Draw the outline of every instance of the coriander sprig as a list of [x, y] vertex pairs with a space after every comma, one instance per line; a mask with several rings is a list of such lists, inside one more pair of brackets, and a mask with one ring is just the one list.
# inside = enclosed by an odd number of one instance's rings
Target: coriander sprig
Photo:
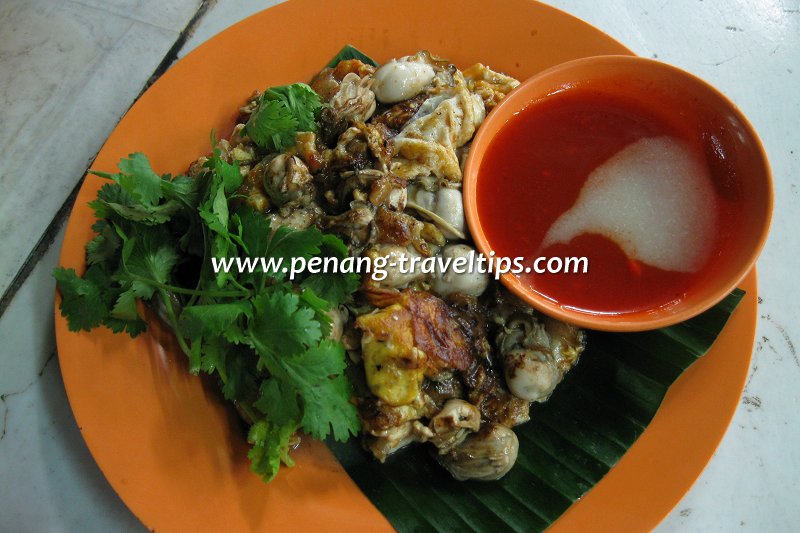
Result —
[[[90, 203], [98, 220], [93, 227], [96, 235], [86, 246], [88, 268], [81, 277], [73, 269], [57, 268], [54, 272], [62, 297], [60, 308], [72, 331], [90, 330], [100, 326], [135, 337], [147, 328], [136, 306], [137, 299], [160, 308], [189, 360], [190, 372], [217, 375], [225, 398], [235, 403], [251, 427], [248, 436], [252, 469], [269, 482], [277, 473], [281, 463], [292, 466], [288, 448], [297, 429], [323, 440], [330, 434], [341, 441], [357, 433], [359, 425], [349, 381], [344, 376], [345, 359], [343, 345], [326, 338], [332, 326], [327, 312], [345, 301], [358, 288], [358, 277], [352, 274], [301, 275], [295, 285], [284, 281], [284, 272], [214, 272], [208, 266], [211, 257], [312, 257], [318, 255], [346, 256], [347, 248], [337, 237], [320, 233], [317, 229], [295, 230], [286, 227], [272, 228], [268, 218], [245, 206], [232, 207], [243, 178], [237, 164], [227, 163], [216, 149], [198, 177], [157, 175], [144, 155], [137, 152], [119, 162], [119, 174], [94, 173], [111, 181], [100, 188], [97, 198]], [[275, 90], [294, 113], [309, 97]], [[315, 115], [314, 105], [304, 111], [303, 121]]]

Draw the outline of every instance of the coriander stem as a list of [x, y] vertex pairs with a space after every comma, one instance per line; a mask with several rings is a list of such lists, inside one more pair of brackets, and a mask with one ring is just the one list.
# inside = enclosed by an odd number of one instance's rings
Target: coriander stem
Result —
[[171, 300], [166, 292], [163, 288], [160, 292], [161, 297], [164, 302], [164, 306], [167, 316], [168, 317], [175, 336], [181, 348], [187, 357], [190, 357], [190, 350], [185, 341], [178, 328], [178, 323]]
[[233, 285], [243, 291], [247, 291], [248, 295], [252, 292], [251, 291], [239, 283], [235, 278], [231, 278], [230, 280]]
[[246, 421], [251, 425], [263, 417], [255, 413], [250, 402], [246, 402], [242, 401], [237, 403], [239, 407], [247, 416], [247, 417], [251, 419]]
[[[201, 223], [200, 225], [202, 230], [203, 238], [203, 258], [201, 266], [200, 274], [196, 284], [195, 289], [198, 289], [208, 267], [208, 254], [209, 246], [207, 233], [206, 229], [206, 225]], [[191, 296], [189, 300], [187, 305], [192, 306], [197, 300], [199, 296], [195, 294]]]
[[228, 297], [232, 298], [237, 297], [241, 297], [248, 298], [252, 295], [252, 291], [246, 289], [237, 291], [213, 291], [189, 289], [161, 283], [151, 279], [128, 272], [128, 275], [135, 280], [165, 291], [193, 296], [203, 296], [215, 298], [216, 297], [224, 298]]

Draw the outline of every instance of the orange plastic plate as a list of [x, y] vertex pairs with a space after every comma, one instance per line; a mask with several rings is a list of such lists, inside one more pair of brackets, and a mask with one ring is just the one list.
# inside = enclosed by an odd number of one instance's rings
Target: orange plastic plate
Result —
[[[285, 470], [268, 486], [248, 470], [247, 446], [235, 417], [220, 398], [214, 385], [187, 373], [184, 359], [167, 332], [156, 328], [134, 340], [102, 330], [78, 334], [70, 332], [56, 310], [58, 353], [69, 400], [89, 450], [115, 490], [145, 525], [158, 531], [384, 531], [392, 527], [362, 494], [322, 444], [306, 441], [296, 454], [297, 467]], [[596, 29], [558, 10], [525, 0], [461, 1], [399, 0], [392, 2], [293, 0], [253, 16], [216, 36], [173, 66], [136, 103], [118, 125], [94, 162], [94, 169], [113, 171], [117, 160], [136, 150], [146, 152], [158, 172], [182, 173], [191, 161], [209, 150], [209, 132], [227, 136], [242, 102], [257, 88], [307, 80], [348, 42], [380, 61], [426, 48], [464, 67], [478, 61], [522, 79], [563, 61], [590, 55], [630, 53], [626, 48]], [[756, 311], [756, 276], [752, 272], [742, 286], [749, 292], [711, 351], [675, 382], [648, 430], [607, 476], [553, 526], [552, 531], [646, 530], [658, 524], [695, 480], [715, 450], [733, 414], [745, 380], [754, 339]], [[61, 265], [84, 270], [84, 244], [91, 238], [92, 213], [86, 203], [94, 198], [102, 180], [89, 175], [78, 196], [63, 243]]]

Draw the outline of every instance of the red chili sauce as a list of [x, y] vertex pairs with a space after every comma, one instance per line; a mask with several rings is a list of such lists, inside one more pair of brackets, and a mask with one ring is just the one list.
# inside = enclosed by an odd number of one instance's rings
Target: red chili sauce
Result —
[[[588, 273], [523, 273], [518, 276], [537, 292], [560, 305], [596, 314], [624, 314], [650, 309], [680, 300], [694, 286], [711, 274], [714, 257], [718, 257], [725, 237], [719, 232], [709, 260], [698, 271], [690, 273], [663, 270], [629, 258], [615, 242], [601, 235], [583, 233], [566, 244], [555, 244], [542, 249], [542, 242], [552, 224], [574, 205], [589, 175], [617, 152], [639, 139], [667, 135], [680, 139], [702, 152], [702, 140], [698, 139], [697, 130], [664, 117], [675, 111], [652, 108], [595, 90], [574, 88], [533, 103], [513, 117], [490, 143], [481, 165], [477, 185], [477, 209], [487, 240], [498, 256], [525, 257], [527, 267], [538, 257], [587, 257], [589, 262]], [[736, 210], [722, 204], [709, 207], [718, 209], [717, 228], [724, 228], [732, 223]]]

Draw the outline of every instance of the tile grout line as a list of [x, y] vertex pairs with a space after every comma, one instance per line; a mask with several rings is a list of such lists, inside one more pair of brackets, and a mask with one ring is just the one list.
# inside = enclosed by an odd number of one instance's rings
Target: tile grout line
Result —
[[[88, 162], [87, 166], [76, 184], [54, 216], [21, 266], [0, 299], [0, 318], [3, 316], [13, 299], [30, 275], [35, 267], [53, 243], [58, 233], [66, 222], [72, 210], [73, 205], [88, 172], [97, 156], [97, 152]], [[122, 119], [143, 94], [176, 60], [179, 53], [187, 41], [193, 34], [206, 13], [216, 4], [218, 0], [201, 0], [200, 5], [195, 13], [180, 33], [161, 61], [144, 84], [141, 90], [117, 122]]]
[[209, 10], [215, 6], [218, 0], [201, 0], [201, 4], [196, 12], [181, 32], [173, 45], [167, 52], [161, 62], [154, 71], [145, 84], [139, 94], [131, 105], [133, 105], [152, 84], [178, 59], [178, 55], [188, 39], [193, 35], [202, 19]]

